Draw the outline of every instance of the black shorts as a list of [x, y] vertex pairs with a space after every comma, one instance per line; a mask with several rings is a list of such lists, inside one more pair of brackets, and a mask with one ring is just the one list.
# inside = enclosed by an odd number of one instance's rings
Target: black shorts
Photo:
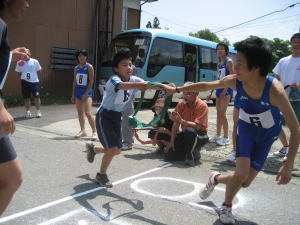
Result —
[[39, 97], [40, 97], [40, 87], [39, 82], [35, 82], [35, 83], [28, 82], [24, 80], [21, 80], [22, 94], [22, 95], [24, 99], [29, 98], [31, 98], [31, 95], [36, 98]]
[[15, 159], [17, 156], [16, 152], [8, 136], [6, 135], [0, 134], [0, 163], [4, 163]]
[[100, 108], [97, 113], [96, 116], [96, 124], [97, 132], [100, 142], [103, 146], [103, 147], [108, 148], [116, 147], [121, 148], [122, 146], [121, 123], [121, 119], [123, 113], [110, 110], [107, 110], [103, 108]]

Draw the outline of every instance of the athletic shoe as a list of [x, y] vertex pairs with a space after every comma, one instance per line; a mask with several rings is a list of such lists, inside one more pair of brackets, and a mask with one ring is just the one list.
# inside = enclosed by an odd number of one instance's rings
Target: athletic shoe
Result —
[[32, 115], [30, 111], [26, 111], [25, 115], [23, 116], [26, 118], [32, 118]]
[[75, 135], [75, 138], [86, 137], [87, 135], [85, 131], [80, 131], [79, 133]]
[[127, 144], [123, 144], [121, 148], [122, 151], [132, 150], [132, 146], [130, 146]]
[[109, 180], [107, 176], [107, 174], [103, 174], [97, 173], [95, 180], [97, 184], [98, 183], [101, 186], [108, 188], [112, 188], [113, 186], [111, 182]]
[[94, 160], [96, 153], [94, 151], [94, 144], [90, 143], [86, 143], [86, 147], [87, 157], [88, 162], [92, 163]]
[[95, 141], [97, 138], [98, 137], [96, 132], [93, 132], [91, 138], [92, 141]]
[[220, 221], [224, 224], [235, 224], [235, 220], [233, 215], [232, 213], [232, 209], [233, 208], [229, 207], [223, 205], [220, 209], [219, 215]]
[[288, 151], [288, 147], [282, 147], [281, 149], [273, 153], [273, 155], [278, 157], [282, 157], [286, 156], [286, 155]]
[[221, 138], [221, 136], [215, 135], [211, 137], [210, 136], [209, 141], [210, 143], [214, 143]]
[[207, 199], [213, 191], [215, 187], [218, 184], [215, 181], [215, 177], [219, 175], [220, 175], [220, 173], [213, 171], [215, 172], [212, 172], [208, 180], [208, 182], [201, 190], [199, 194], [200, 198], [203, 200]]
[[216, 141], [217, 145], [224, 146], [230, 144], [230, 139], [228, 138], [222, 137], [220, 138]]
[[228, 157], [226, 160], [230, 162], [235, 162], [236, 158], [236, 153], [234, 152], [232, 152]]
[[40, 110], [37, 110], [36, 116], [37, 118], [41, 118], [42, 116], [42, 114]]

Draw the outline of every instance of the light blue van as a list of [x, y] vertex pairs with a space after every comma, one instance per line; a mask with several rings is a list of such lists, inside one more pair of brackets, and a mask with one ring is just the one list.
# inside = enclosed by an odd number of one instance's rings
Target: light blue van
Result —
[[[133, 63], [136, 67], [138, 76], [145, 80], [149, 81], [165, 83], [173, 83], [177, 86], [181, 86], [188, 81], [196, 82], [203, 81], [212, 81], [217, 79], [217, 66], [218, 60], [215, 50], [217, 43], [189, 36], [180, 35], [159, 29], [135, 29], [122, 32], [113, 39], [105, 55], [100, 68], [99, 85], [98, 87], [101, 95], [103, 95], [105, 83], [112, 73], [111, 65], [113, 56], [121, 49], [130, 50], [133, 56]], [[158, 95], [157, 91], [152, 90], [148, 90], [145, 95], [145, 99], [154, 99]], [[230, 47], [228, 56], [235, 61], [235, 57], [236, 53], [232, 47]], [[202, 92], [198, 94], [201, 99], [205, 99], [209, 92]], [[180, 97], [177, 93], [173, 99], [176, 101]], [[212, 96], [213, 102], [216, 96]]]

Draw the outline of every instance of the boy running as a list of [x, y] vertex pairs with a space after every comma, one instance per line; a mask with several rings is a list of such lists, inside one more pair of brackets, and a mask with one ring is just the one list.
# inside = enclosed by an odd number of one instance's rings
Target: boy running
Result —
[[[99, 147], [87, 146], [88, 160], [93, 161], [94, 152], [104, 152], [99, 174], [98, 172], [95, 179], [99, 185], [109, 188], [113, 186], [112, 185], [107, 176], [107, 170], [114, 156], [119, 154], [121, 152], [122, 142], [121, 128], [122, 116], [122, 111], [128, 108], [133, 101], [135, 93], [139, 90], [154, 89], [159, 90], [164, 88], [154, 87], [150, 86], [142, 79], [132, 75], [133, 70], [131, 57], [129, 52], [121, 51], [114, 56], [112, 63], [113, 71], [114, 73], [106, 83], [105, 90], [102, 102], [96, 114], [96, 126], [99, 139], [104, 148]], [[167, 85], [160, 84], [164, 87]]]
[[276, 180], [278, 184], [287, 184], [291, 179], [291, 172], [298, 147], [300, 138], [300, 128], [295, 114], [280, 82], [272, 77], [267, 77], [268, 70], [270, 66], [272, 56], [270, 47], [260, 38], [254, 37], [240, 42], [236, 47], [237, 53], [237, 63], [235, 67], [236, 75], [231, 75], [227, 76], [223, 79], [210, 82], [201, 82], [187, 86], [173, 88], [167, 87], [169, 93], [179, 92], [204, 91], [220, 88], [231, 88], [237, 91], [239, 98], [240, 111], [238, 125], [238, 130], [236, 150], [236, 169], [234, 173], [223, 175], [217, 172], [213, 172], [210, 176], [207, 184], [200, 192], [200, 197], [205, 200], [212, 192], [218, 183], [226, 184], [225, 200], [220, 210], [220, 219], [223, 224], [235, 224], [235, 220], [231, 211], [233, 199], [241, 187], [248, 187], [255, 178], [263, 166], [273, 142], [277, 139], [281, 129], [281, 123], [280, 111], [282, 112], [290, 130], [290, 148], [287, 160], [283, 164], [278, 173]]

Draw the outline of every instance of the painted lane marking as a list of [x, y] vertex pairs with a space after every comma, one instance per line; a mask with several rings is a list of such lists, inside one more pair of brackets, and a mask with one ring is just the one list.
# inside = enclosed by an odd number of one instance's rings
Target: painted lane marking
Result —
[[[195, 195], [199, 196], [199, 192], [201, 188], [202, 187], [206, 185], [204, 184], [190, 181], [169, 177], [147, 177], [149, 178], [145, 178], [139, 179], [131, 183], [131, 188], [137, 192], [154, 197], [182, 203], [195, 207], [203, 209], [210, 212], [216, 212], [216, 207], [211, 207], [193, 202], [188, 202], [188, 203], [182, 200], [185, 198], [191, 197]], [[153, 193], [142, 189], [138, 187], [140, 183], [144, 183], [149, 181], [154, 182], [152, 181], [156, 180], [160, 181], [163, 180], [180, 182], [194, 185], [194, 190], [186, 194], [180, 195], [174, 196], [176, 195], [162, 195]], [[237, 208], [242, 206], [244, 205], [246, 201], [244, 197], [239, 193], [235, 196], [238, 201], [237, 203], [233, 205], [233, 208]], [[225, 188], [215, 187], [215, 190], [221, 191], [225, 193]]]
[[[154, 197], [158, 197], [159, 198], [173, 200], [178, 199], [182, 199], [193, 195], [197, 193], [198, 192], [197, 190], [198, 184], [194, 182], [188, 181], [170, 177], [151, 177], [147, 178], [139, 179], [131, 183], [131, 188], [137, 192]], [[144, 190], [138, 187], [138, 186], [140, 183], [144, 183], [148, 181], [152, 181], [155, 180], [164, 180], [180, 182], [184, 183], [191, 184], [194, 186], [194, 190], [192, 192], [182, 195], [175, 196], [173, 195], [165, 195], [155, 194], [151, 192]]]
[[[54, 201], [35, 207], [28, 210], [23, 211], [6, 217], [0, 218], [0, 223], [2, 223], [21, 217], [50, 207], [79, 197], [98, 191], [104, 189], [104, 187], [98, 187], [93, 189], [86, 191], [73, 195]], [[136, 178], [147, 174], [152, 173], [161, 169], [169, 167], [173, 164], [169, 163], [158, 167], [141, 173], [125, 178], [115, 182], [113, 182], [113, 185], [117, 185]]]
[[[37, 225], [48, 225], [55, 224], [62, 221], [67, 219], [71, 217], [72, 216], [74, 216], [83, 212], [85, 212], [89, 214], [97, 217], [103, 220], [104, 221], [112, 223], [110, 224], [123, 225], [129, 225], [129, 224], [121, 220], [114, 217], [104, 215], [104, 214], [95, 210], [89, 210], [85, 208], [82, 207], [78, 209], [54, 218], [47, 221], [43, 222]], [[89, 224], [88, 221], [82, 219], [78, 221], [78, 225], [87, 225]]]

